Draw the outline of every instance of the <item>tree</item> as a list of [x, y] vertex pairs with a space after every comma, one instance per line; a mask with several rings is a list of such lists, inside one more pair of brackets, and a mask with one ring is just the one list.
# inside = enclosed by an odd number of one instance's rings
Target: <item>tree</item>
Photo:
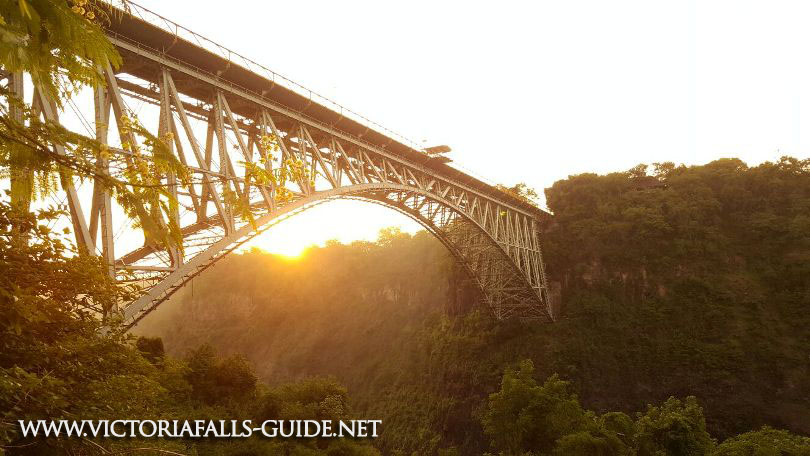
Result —
[[260, 420], [295, 419], [335, 420], [345, 419], [349, 414], [347, 389], [332, 378], [312, 377], [293, 383], [287, 383], [271, 389], [263, 398], [260, 414]]
[[766, 426], [759, 430], [746, 433], [728, 439], [719, 445], [712, 456], [780, 456], [784, 455], [799, 456], [810, 456], [810, 438], [791, 434], [783, 430], [777, 430]]
[[59, 103], [82, 85], [97, 85], [104, 82], [98, 67], [109, 63], [116, 67], [121, 64], [121, 58], [102, 30], [101, 22], [110, 19], [98, 0], [76, 0], [72, 2], [64, 2], [45, 0], [17, 0], [3, 3], [0, 7], [0, 24], [2, 28], [0, 35], [0, 61], [7, 72], [24, 72], [30, 75], [35, 85], [45, 91], [49, 97]]
[[664, 454], [674, 456], [697, 456], [710, 454], [716, 444], [706, 430], [706, 425], [702, 410], [695, 397], [690, 396], [684, 401], [671, 397], [660, 406], [649, 406], [647, 412], [639, 415], [636, 425], [635, 439], [639, 456], [655, 456]]
[[537, 206], [537, 200], [539, 196], [535, 189], [528, 186], [525, 182], [521, 182], [509, 187], [499, 184], [495, 186], [500, 190], [510, 194], [532, 205]]
[[235, 355], [225, 358], [220, 358], [212, 346], [208, 344], [204, 344], [189, 354], [187, 361], [189, 369], [186, 377], [192, 388], [192, 397], [206, 404], [213, 405], [243, 402], [256, 394], [257, 378], [253, 369], [249, 362], [241, 355]]
[[627, 171], [627, 174], [632, 178], [638, 179], [643, 178], [648, 176], [647, 171], [648, 165], [644, 164], [640, 164]]
[[85, 441], [40, 438], [24, 440], [18, 433], [16, 419], [66, 419], [78, 417], [89, 419], [154, 416], [165, 397], [165, 391], [155, 377], [155, 368], [128, 346], [126, 336], [114, 327], [106, 332], [98, 331], [102, 323], [94, 316], [100, 309], [112, 306], [120, 299], [131, 299], [133, 290], [115, 285], [106, 272], [106, 267], [96, 257], [77, 255], [67, 248], [69, 244], [48, 228], [47, 223], [60, 214], [49, 211], [14, 217], [32, 238], [30, 243], [15, 245], [11, 240], [13, 233], [10, 205], [3, 201], [0, 205], [0, 445], [67, 449], [93, 446]]
[[169, 439], [114, 439], [22, 437], [16, 420], [59, 419], [114, 420], [119, 419], [252, 419], [259, 415], [263, 405], [274, 399], [280, 399], [281, 411], [287, 419], [341, 419], [347, 417], [348, 399], [345, 388], [331, 380], [311, 380], [270, 390], [259, 386], [252, 367], [241, 355], [219, 358], [210, 346], [203, 346], [193, 352], [187, 365], [166, 355], [160, 338], [133, 339], [114, 326], [102, 331], [93, 306], [110, 306], [119, 300], [132, 298], [132, 290], [114, 284], [98, 257], [77, 254], [61, 236], [48, 229], [47, 224], [60, 214], [47, 211], [24, 215], [18, 221], [30, 235], [30, 242], [14, 246], [10, 204], [0, 201], [0, 454], [98, 454], [122, 454], [136, 451], [175, 454], [180, 451], [196, 454], [307, 454], [372, 455], [379, 454], [365, 442], [341, 441], [289, 441], [281, 443], [259, 437], [234, 442], [225, 440], [187, 442]]
[[[81, 138], [73, 137], [56, 125], [38, 122], [38, 113], [33, 113], [30, 106], [25, 105], [21, 97], [23, 81], [19, 74], [26, 73], [30, 75], [35, 86], [58, 105], [81, 85], [101, 85], [104, 79], [95, 64], [119, 66], [121, 59], [97, 23], [103, 16], [96, 17], [97, 3], [79, 2], [72, 6], [67, 2], [43, 0], [4, 1], [0, 8], [0, 63], [9, 83], [0, 93], [7, 109], [2, 112], [0, 134], [4, 143], [0, 150], [0, 163], [10, 168], [12, 206], [26, 213], [35, 190], [34, 172], [51, 168], [52, 162], [70, 163], [50, 149], [49, 144], [77, 144]], [[26, 124], [32, 122], [32, 131], [27, 131]], [[44, 178], [40, 188], [47, 187]]]
[[[121, 145], [130, 154], [125, 157], [120, 178], [109, 173], [99, 165], [114, 158], [107, 147], [94, 139], [62, 127], [54, 116], [57, 109], [82, 86], [104, 86], [103, 68], [109, 65], [116, 68], [121, 62], [120, 56], [106, 37], [101, 25], [110, 19], [104, 0], [76, 0], [72, 2], [45, 0], [17, 0], [0, 3], [0, 62], [7, 85], [0, 88], [0, 171], [11, 180], [10, 194], [14, 213], [26, 213], [33, 197], [51, 194], [57, 189], [57, 179], [63, 188], [72, 185], [72, 178], [91, 179], [112, 193], [128, 215], [143, 228], [147, 243], [158, 246], [183, 246], [178, 225], [164, 221], [177, 205], [162, 180], [171, 172], [182, 182], [188, 181], [188, 172], [171, 153], [162, 138], [157, 138], [140, 125], [133, 114], [125, 115], [118, 126], [121, 136], [132, 138]], [[30, 105], [21, 96], [23, 88], [22, 73], [29, 74], [39, 95]], [[17, 231], [23, 239], [25, 234]]]
[[540, 386], [534, 378], [534, 368], [531, 360], [523, 360], [517, 370], [507, 369], [504, 374], [500, 391], [490, 395], [487, 408], [482, 419], [485, 433], [492, 439], [492, 448], [505, 455], [542, 454], [567, 455], [621, 455], [630, 454], [630, 448], [621, 437], [632, 431], [632, 421], [624, 414], [608, 414], [599, 419], [592, 413], [583, 409], [575, 395], [569, 391], [570, 384], [553, 375]]
[[136, 347], [143, 356], [153, 364], [157, 365], [162, 363], [165, 357], [165, 351], [162, 339], [159, 337], [139, 337], [136, 341]]
[[634, 445], [633, 437], [635, 424], [631, 418], [626, 414], [622, 412], [609, 412], [599, 417], [599, 426], [607, 432], [613, 434], [623, 442], [626, 446], [631, 447]]
[[554, 455], [565, 456], [575, 456], [579, 455], [584, 456], [609, 456], [630, 454], [628, 449], [615, 435], [607, 434], [601, 435], [586, 431], [575, 432], [562, 437], [556, 442], [553, 453]]
[[665, 179], [671, 175], [674, 171], [676, 169], [676, 165], [672, 162], [663, 162], [659, 163], [653, 163], [654, 171], [654, 176], [659, 179]]
[[589, 426], [589, 418], [581, 407], [575, 395], [568, 391], [569, 384], [555, 376], [550, 377], [540, 386], [534, 378], [534, 366], [530, 360], [523, 360], [517, 369], [507, 369], [503, 377], [500, 391], [490, 395], [487, 409], [482, 420], [485, 432], [491, 439], [492, 448], [510, 455], [518, 455], [528, 451], [547, 453], [553, 449], [556, 441], [563, 436], [584, 430]]

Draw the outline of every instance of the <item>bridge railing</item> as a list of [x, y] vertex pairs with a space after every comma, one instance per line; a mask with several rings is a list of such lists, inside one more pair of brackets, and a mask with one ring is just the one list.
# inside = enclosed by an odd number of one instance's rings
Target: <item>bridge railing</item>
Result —
[[416, 150], [422, 151], [423, 147], [413, 140], [385, 127], [350, 109], [276, 72], [257, 62], [234, 51], [144, 7], [128, 0], [110, 0], [111, 4], [119, 9], [127, 11], [134, 16], [146, 22], [196, 45], [250, 71], [263, 76], [274, 83], [282, 86], [316, 103], [326, 107], [339, 114], [400, 142]]

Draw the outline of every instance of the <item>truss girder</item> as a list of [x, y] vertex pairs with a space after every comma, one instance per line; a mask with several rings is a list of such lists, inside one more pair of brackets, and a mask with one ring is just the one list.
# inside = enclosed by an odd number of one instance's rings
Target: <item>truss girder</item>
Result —
[[[478, 287], [484, 300], [497, 318], [521, 317], [553, 320], [540, 246], [538, 217], [505, 196], [499, 197], [491, 188], [486, 191], [441, 172], [424, 161], [414, 161], [365, 142], [263, 98], [154, 51], [112, 38], [126, 62], [116, 75], [110, 67], [102, 68], [107, 80], [107, 89], [96, 89], [94, 95], [96, 139], [107, 144], [112, 156], [98, 163], [100, 173], [111, 173], [111, 163], [117, 160], [126, 165], [128, 152], [116, 144], [137, 142], [132, 133], [119, 131], [118, 143], [111, 138], [117, 130], [109, 127], [113, 121], [119, 126], [128, 113], [127, 100], [148, 101], [160, 110], [153, 134], [167, 139], [171, 151], [188, 170], [191, 178], [186, 184], [170, 174], [161, 177], [181, 208], [164, 217], [163, 225], [178, 224], [184, 236], [183, 248], [160, 249], [152, 243], [123, 254], [112, 247], [112, 204], [109, 193], [100, 186], [94, 190], [88, 223], [70, 177], [62, 180], [78, 245], [88, 251], [101, 251], [113, 275], [131, 278], [133, 273], [146, 286], [144, 294], [133, 303], [122, 303], [120, 312], [131, 325], [169, 298], [182, 285], [228, 253], [280, 221], [320, 203], [337, 198], [353, 198], [384, 205], [413, 218], [442, 241]], [[277, 172], [290, 160], [307, 170], [309, 179], [294, 179], [282, 184], [250, 181], [248, 168], [260, 162], [269, 173]], [[252, 215], [253, 222], [240, 218], [232, 195], [240, 196]], [[135, 78], [126, 72], [132, 66], [152, 68], [153, 79]], [[38, 101], [45, 117], [57, 119], [54, 104], [42, 99]], [[263, 136], [274, 136], [278, 149], [270, 154], [260, 146]], [[278, 198], [283, 189], [286, 199]]]

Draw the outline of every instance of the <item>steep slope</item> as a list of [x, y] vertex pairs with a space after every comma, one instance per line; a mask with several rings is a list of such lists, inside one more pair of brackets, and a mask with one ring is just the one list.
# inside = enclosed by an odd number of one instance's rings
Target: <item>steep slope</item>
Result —
[[710, 431], [721, 438], [768, 424], [809, 434], [810, 387], [810, 162], [787, 159], [750, 168], [738, 160], [724, 160], [689, 168], [658, 163], [650, 174], [645, 167], [603, 176], [584, 174], [560, 181], [546, 191], [548, 205], [556, 216], [543, 237], [550, 275], [562, 286], [564, 318], [551, 326], [492, 321], [485, 310], [470, 309], [473, 295], [439, 244], [424, 232], [412, 237], [388, 230], [377, 243], [334, 244], [311, 250], [300, 260], [287, 260], [256, 252], [230, 257], [199, 278], [138, 328], [141, 332], [163, 336], [168, 349], [178, 354], [207, 341], [227, 352], [245, 353], [266, 381], [275, 382], [317, 374], [334, 375], [349, 388], [355, 409], [384, 420], [383, 450], [425, 454], [455, 446], [464, 454], [479, 454], [488, 448], [479, 419], [487, 396], [497, 389], [504, 368], [524, 358], [532, 359], [541, 377], [557, 373], [572, 382], [584, 405], [597, 411], [639, 411], [670, 396], [695, 395], [704, 406]]

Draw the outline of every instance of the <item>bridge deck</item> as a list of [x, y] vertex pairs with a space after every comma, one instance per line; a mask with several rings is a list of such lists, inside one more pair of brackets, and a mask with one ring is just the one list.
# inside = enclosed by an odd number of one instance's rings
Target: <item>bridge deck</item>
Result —
[[[549, 216], [547, 212], [478, 179], [443, 163], [438, 159], [430, 157], [426, 154], [395, 139], [294, 91], [215, 53], [193, 43], [178, 35], [121, 10], [115, 10], [111, 15], [111, 21], [106, 30], [109, 36], [132, 44], [138, 47], [158, 52], [171, 59], [182, 63], [219, 80], [252, 93], [271, 103], [296, 112], [312, 121], [340, 131], [378, 148], [434, 170], [439, 174], [460, 181], [473, 188], [498, 200], [505, 200], [540, 219]], [[122, 71], [157, 84], [159, 75], [148, 65], [127, 65]], [[185, 95], [201, 100], [210, 99], [211, 92], [197, 85], [178, 85], [178, 90]], [[254, 113], [235, 104], [232, 111], [250, 119]], [[174, 25], [166, 19], [167, 24]]]

